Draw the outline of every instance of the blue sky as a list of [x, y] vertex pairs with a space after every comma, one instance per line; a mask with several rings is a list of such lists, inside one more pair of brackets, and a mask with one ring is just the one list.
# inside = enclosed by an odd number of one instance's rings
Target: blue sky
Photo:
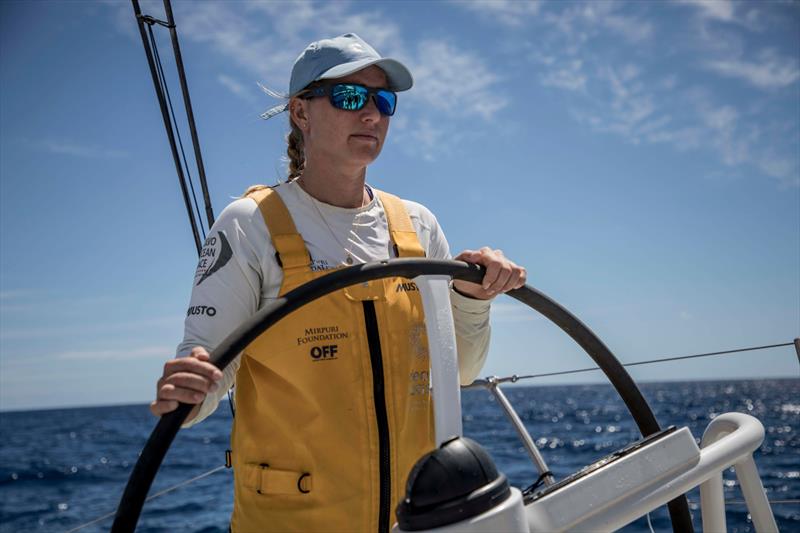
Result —
[[[383, 53], [405, 62], [415, 75], [416, 87], [401, 95], [384, 152], [368, 173], [370, 183], [427, 205], [437, 215], [454, 251], [491, 244], [528, 268], [531, 284], [558, 300], [590, 326], [623, 361], [792, 341], [800, 332], [800, 5], [796, 2], [491, 2], [315, 3], [175, 2], [174, 9], [213, 201], [217, 213], [251, 183], [276, 183], [284, 173], [286, 118], [261, 121], [257, 115], [275, 103], [258, 89], [257, 82], [285, 91], [292, 61], [309, 41], [354, 30]], [[149, 401], [162, 365], [180, 340], [196, 256], [132, 8], [127, 2], [3, 2], [0, 10], [0, 410]], [[493, 305], [493, 346], [484, 374], [537, 373], [589, 366], [589, 359], [557, 329], [505, 297]], [[631, 369], [635, 380], [719, 379], [800, 375], [793, 348]], [[174, 72], [168, 33], [157, 31], [166, 69]], [[161, 4], [146, 2], [144, 12], [164, 18]], [[600, 376], [583, 375], [562, 380], [602, 380]], [[180, 87], [173, 76], [170, 87], [177, 99]]]

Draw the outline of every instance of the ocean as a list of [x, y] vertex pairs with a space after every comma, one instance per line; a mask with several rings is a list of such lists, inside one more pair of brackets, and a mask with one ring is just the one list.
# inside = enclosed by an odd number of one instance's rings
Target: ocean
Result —
[[[156, 422], [145, 405], [134, 405], [0, 413], [0, 532], [68, 531], [115, 510], [135, 459]], [[766, 438], [754, 457], [770, 500], [797, 500], [800, 496], [800, 379], [735, 381], [651, 383], [640, 385], [662, 426], [686, 424], [698, 439], [711, 419], [721, 413], [735, 411], [757, 416], [766, 429]], [[617, 394], [608, 385], [508, 386], [504, 390], [533, 437], [558, 480], [637, 439], [639, 434]], [[232, 474], [227, 468], [147, 502], [137, 529], [143, 532], [226, 532], [232, 507]], [[538, 477], [513, 428], [487, 391], [465, 391], [462, 396], [465, 434], [485, 446], [514, 486], [525, 488]], [[152, 494], [222, 465], [229, 438], [231, 416], [227, 405], [221, 405], [215, 414], [201, 424], [179, 433], [153, 485]], [[800, 504], [773, 504], [778, 527], [783, 531], [800, 531]], [[744, 505], [733, 503], [726, 508], [729, 532], [754, 531]], [[725, 472], [725, 499], [743, 500], [734, 473]], [[654, 531], [671, 531], [666, 512], [661, 508], [650, 514]], [[696, 490], [688, 494], [696, 530], [700, 530], [699, 494]], [[108, 531], [113, 519], [108, 518], [80, 530], [86, 532]], [[650, 531], [644, 518], [623, 529], [632, 532]]]

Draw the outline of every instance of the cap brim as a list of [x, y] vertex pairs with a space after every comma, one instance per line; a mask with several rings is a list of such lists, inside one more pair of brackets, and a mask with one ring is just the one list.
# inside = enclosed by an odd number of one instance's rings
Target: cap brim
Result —
[[379, 59], [367, 59], [339, 65], [333, 67], [322, 74], [316, 79], [331, 79], [340, 78], [374, 65], [379, 67], [385, 72], [389, 86], [388, 88], [394, 91], [404, 91], [410, 89], [413, 85], [413, 78], [409, 70], [400, 62], [390, 58], [381, 58]]

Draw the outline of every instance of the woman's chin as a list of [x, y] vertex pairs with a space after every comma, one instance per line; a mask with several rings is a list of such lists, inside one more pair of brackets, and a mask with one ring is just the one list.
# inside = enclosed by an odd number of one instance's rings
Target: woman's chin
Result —
[[381, 147], [376, 143], [356, 142], [351, 144], [352, 161], [361, 164], [365, 166], [370, 164], [380, 155]]

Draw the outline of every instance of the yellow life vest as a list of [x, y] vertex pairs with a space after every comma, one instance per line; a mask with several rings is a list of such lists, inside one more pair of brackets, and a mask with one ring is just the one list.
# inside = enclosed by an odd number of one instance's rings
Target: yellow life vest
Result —
[[[394, 509], [403, 497], [408, 473], [420, 456], [434, 448], [433, 414], [429, 389], [429, 360], [421, 299], [415, 283], [403, 278], [386, 278], [336, 291], [290, 314], [244, 349], [236, 380], [236, 414], [232, 434], [235, 499], [231, 526], [233, 532], [297, 531], [387, 531], [394, 522]], [[285, 205], [275, 191], [267, 188], [249, 194], [258, 204], [271, 235], [284, 276], [281, 295], [326, 273], [311, 271], [311, 259]], [[399, 257], [422, 257], [423, 251], [401, 199], [376, 190], [385, 209], [391, 238]]]

